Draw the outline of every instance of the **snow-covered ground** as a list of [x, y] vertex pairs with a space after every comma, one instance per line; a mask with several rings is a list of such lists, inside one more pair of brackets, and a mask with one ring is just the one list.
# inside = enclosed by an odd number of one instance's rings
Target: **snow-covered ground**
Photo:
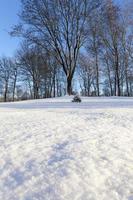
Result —
[[72, 97], [19, 102], [15, 103], [1, 103], [0, 106], [0, 200], [133, 200], [133, 98], [83, 98], [81, 104], [70, 103], [72, 98]]

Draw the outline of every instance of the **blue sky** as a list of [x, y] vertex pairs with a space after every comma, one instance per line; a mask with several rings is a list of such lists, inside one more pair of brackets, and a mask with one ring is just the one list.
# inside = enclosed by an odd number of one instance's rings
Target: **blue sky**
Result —
[[[9, 56], [13, 56], [16, 50], [19, 45], [19, 39], [15, 38], [13, 38], [7, 33], [10, 31], [13, 24], [16, 25], [19, 20], [17, 14], [19, 13], [20, 9], [20, 0], [0, 0], [0, 56], [4, 55]], [[125, 0], [116, 0], [119, 2], [123, 2], [127, 0]]]
[[13, 24], [17, 24], [18, 20], [19, 22], [17, 14], [19, 12], [20, 8], [20, 0], [0, 0], [0, 56], [3, 55], [12, 56], [17, 48], [19, 44], [19, 40], [17, 38], [13, 38], [7, 33], [10, 31]]

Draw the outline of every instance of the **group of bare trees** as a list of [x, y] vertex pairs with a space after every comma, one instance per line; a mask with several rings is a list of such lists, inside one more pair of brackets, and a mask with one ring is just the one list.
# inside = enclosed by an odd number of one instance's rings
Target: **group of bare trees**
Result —
[[127, 5], [126, 9], [122, 10], [111, 0], [107, 0], [99, 9], [96, 13], [96, 11], [89, 17], [88, 28], [88, 37], [87, 42], [85, 46], [85, 51], [84, 55], [85, 59], [81, 62], [79, 72], [80, 70], [80, 75], [82, 82], [81, 87], [83, 95], [95, 95], [99, 96], [101, 94], [109, 96], [133, 96], [133, 61], [132, 57], [133, 49], [132, 43], [133, 39], [133, 32], [132, 34], [133, 22], [132, 13], [130, 13]]
[[18, 66], [15, 60], [5, 57], [3, 57], [2, 59], [1, 57], [0, 64], [0, 82], [1, 88], [0, 93], [4, 101], [5, 101], [9, 100], [9, 96], [12, 101], [14, 101], [15, 97], [15, 93], [17, 80], [18, 70]]
[[23, 41], [20, 46], [14, 59], [6, 58], [1, 58], [0, 65], [0, 76], [1, 96], [5, 101], [10, 100], [14, 100], [20, 98], [43, 98], [61, 96], [67, 93], [70, 95], [74, 92], [73, 81], [74, 76], [77, 84], [77, 88], [81, 91], [82, 95], [89, 96], [95, 95], [96, 96], [104, 95], [111, 96], [133, 96], [133, 35], [132, 30], [133, 26], [132, 9], [133, 5], [122, 9], [112, 0], [27, 0], [21, 0], [22, 6], [20, 15], [20, 24], [14, 27], [10, 34], [13, 36], [19, 36], [23, 38]]
[[61, 69], [56, 62], [55, 56], [51, 52], [40, 49], [39, 46], [33, 45], [35, 44], [30, 45], [25, 40], [21, 45], [20, 49], [18, 50], [16, 54], [15, 59], [13, 59], [5, 57], [1, 58], [0, 63], [0, 84], [1, 88], [0, 93], [0, 100], [3, 101], [9, 101], [30, 99], [47, 98], [64, 95], [66, 93], [65, 88], [65, 84], [64, 75], [61, 70]]
[[[30, 92], [30, 96], [35, 99], [41, 98], [45, 98], [59, 96], [63, 95], [64, 91], [64, 86], [60, 84], [63, 80], [60, 69], [56, 63], [55, 57], [52, 53], [52, 52], [41, 50], [38, 46], [34, 45], [30, 45], [25, 42], [21, 45], [21, 49], [18, 52], [18, 59], [20, 63], [21, 68], [21, 72], [27, 81], [29, 86]], [[59, 78], [60, 82], [57, 82]]]

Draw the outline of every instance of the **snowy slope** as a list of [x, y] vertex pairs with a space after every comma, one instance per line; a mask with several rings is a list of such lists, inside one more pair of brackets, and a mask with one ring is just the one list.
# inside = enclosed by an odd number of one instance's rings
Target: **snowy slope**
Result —
[[0, 200], [133, 200], [133, 98], [83, 98], [82, 104], [75, 104], [71, 103], [72, 97], [61, 98], [20, 102], [14, 103], [1, 103], [0, 106]]

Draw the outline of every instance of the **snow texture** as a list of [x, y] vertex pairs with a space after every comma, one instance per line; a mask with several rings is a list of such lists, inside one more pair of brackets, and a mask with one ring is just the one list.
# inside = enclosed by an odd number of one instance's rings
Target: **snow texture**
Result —
[[1, 103], [0, 106], [0, 200], [133, 200], [133, 98], [102, 98], [82, 98], [82, 104], [71, 103], [72, 97], [19, 102], [15, 103]]

